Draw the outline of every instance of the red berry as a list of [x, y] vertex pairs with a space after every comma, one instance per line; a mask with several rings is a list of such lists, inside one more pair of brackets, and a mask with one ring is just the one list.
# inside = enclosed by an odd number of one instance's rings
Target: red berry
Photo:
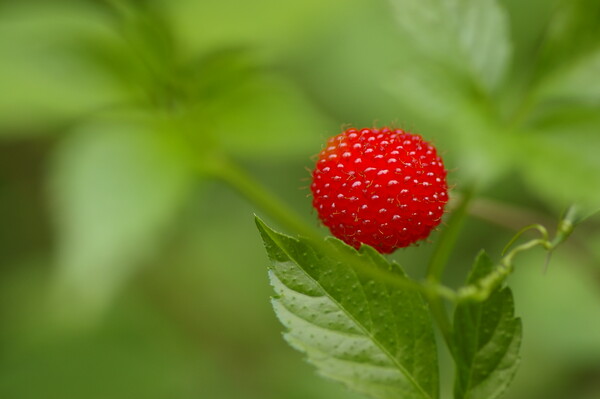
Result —
[[320, 152], [314, 171], [311, 189], [314, 198], [313, 203], [322, 221], [337, 238], [358, 249], [362, 243], [370, 245], [382, 253], [388, 253], [426, 238], [440, 222], [448, 199], [445, 167], [435, 148], [419, 136], [396, 129], [356, 129], [352, 128], [328, 140], [327, 147]]

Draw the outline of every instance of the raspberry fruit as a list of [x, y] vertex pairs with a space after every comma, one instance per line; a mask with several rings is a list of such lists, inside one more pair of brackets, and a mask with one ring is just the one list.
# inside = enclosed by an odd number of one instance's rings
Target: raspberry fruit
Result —
[[435, 148], [419, 136], [396, 129], [351, 129], [329, 139], [326, 148], [320, 152], [316, 166], [312, 174], [313, 180], [311, 187], [313, 202], [321, 220], [337, 238], [358, 249], [362, 243], [370, 245], [382, 253], [388, 253], [426, 238], [440, 222], [448, 199], [446, 173], [443, 163]]

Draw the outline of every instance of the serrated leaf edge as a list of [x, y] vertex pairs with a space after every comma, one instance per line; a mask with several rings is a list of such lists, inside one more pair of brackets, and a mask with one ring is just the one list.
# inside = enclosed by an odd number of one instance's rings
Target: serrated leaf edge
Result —
[[[349, 319], [353, 321], [368, 338], [393, 362], [412, 385], [416, 387], [418, 391], [422, 393], [424, 398], [434, 399], [431, 395], [430, 396], [418, 382], [414, 380], [413, 376], [390, 354], [388, 350], [383, 347], [371, 334], [371, 333], [340, 305], [338, 301], [331, 297], [325, 288], [317, 281], [304, 270], [293, 256], [292, 256], [283, 248], [279, 244], [279, 240], [269, 232], [275, 232], [267, 226], [261, 219], [256, 216], [255, 220], [261, 234], [266, 234], [270, 240], [274, 242], [286, 255], [291, 260], [299, 267], [306, 276], [309, 279], [322, 290], [323, 290], [329, 299], [339, 307]], [[298, 239], [282, 233], [277, 233], [299, 243], [302, 242]], [[365, 252], [359, 251], [358, 254], [365, 257]], [[346, 247], [351, 248], [346, 244], [338, 240], [337, 240]], [[353, 269], [354, 273], [357, 272]], [[356, 279], [360, 282], [360, 279]]]

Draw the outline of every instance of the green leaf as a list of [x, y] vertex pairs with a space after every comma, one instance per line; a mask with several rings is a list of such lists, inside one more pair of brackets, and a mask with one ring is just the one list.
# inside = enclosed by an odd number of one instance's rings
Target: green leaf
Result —
[[335, 239], [328, 239], [323, 245], [316, 246], [304, 239], [296, 239], [275, 232], [257, 218], [257, 223], [271, 261], [270, 276], [276, 294], [273, 304], [278, 317], [287, 329], [286, 339], [292, 346], [306, 354], [309, 362], [316, 366], [322, 375], [344, 383], [350, 388], [379, 399], [406, 398], [438, 398], [438, 378], [437, 351], [428, 309], [419, 292], [413, 289], [400, 289], [388, 283], [373, 280], [339, 260], [342, 253], [355, 256], [367, 266], [396, 274], [400, 278], [407, 278], [399, 266], [389, 262], [369, 246], [364, 246], [358, 252]]
[[598, 177], [600, 173], [600, 158], [597, 154], [597, 149], [600, 144], [600, 140], [597, 134], [600, 124], [600, 120], [595, 116], [596, 120], [589, 118], [586, 123], [572, 121], [568, 124], [544, 127], [543, 131], [532, 132], [519, 136], [519, 141], [515, 147], [520, 155], [515, 157], [521, 165], [519, 169], [522, 174], [535, 193], [558, 211], [573, 203], [579, 204], [585, 213], [597, 209], [600, 205], [600, 192], [597, 188]]
[[421, 126], [430, 126], [429, 136], [435, 139], [439, 146], [448, 150], [447, 160], [451, 161], [461, 175], [461, 180], [474, 180], [484, 184], [495, 179], [510, 167], [510, 138], [498, 123], [498, 112], [494, 99], [509, 65], [511, 50], [508, 29], [508, 19], [504, 11], [495, 0], [391, 0], [402, 36], [396, 45], [406, 61], [399, 63], [395, 76], [390, 77], [395, 84], [391, 86], [385, 81], [386, 87], [396, 95], [403, 107], [416, 116], [414, 122]]
[[[266, 155], [276, 158], [283, 158], [296, 155], [304, 156], [320, 146], [322, 139], [321, 132], [328, 130], [326, 121], [293, 83], [274, 73], [268, 74], [263, 72], [254, 74], [233, 90], [225, 90], [222, 97], [205, 104], [199, 114], [203, 118], [202, 122], [216, 139], [228, 152], [245, 157], [260, 157]], [[216, 78], [213, 74], [210, 78]]]
[[550, 101], [574, 102], [595, 105], [600, 105], [600, 82], [598, 78], [600, 74], [600, 48], [596, 48], [596, 50], [579, 57], [565, 61], [563, 67], [559, 69], [549, 76], [543, 83], [539, 95], [543, 100]]
[[[299, 2], [286, 2], [285, 7], [276, 5], [270, 0], [255, 0], [251, 2], [242, 2], [237, 0], [215, 1], [180, 0], [176, 2], [160, 0], [163, 12], [168, 16], [184, 48], [192, 52], [204, 51], [208, 48], [235, 43], [243, 43], [260, 46], [262, 51], [270, 53], [274, 51], [287, 53], [293, 45], [297, 45], [297, 39], [306, 37], [308, 26], [321, 23], [323, 18], [339, 16], [339, 7], [348, 7], [347, 0], [307, 0]], [[255, 23], [253, 16], [260, 16], [261, 24]], [[223, 16], [227, 16], [228, 24], [223, 24]]]
[[[545, 2], [553, 10], [551, 18], [544, 19], [542, 14], [539, 22], [545, 22], [545, 29], [544, 40], [540, 49], [539, 73], [543, 74], [571, 63], [582, 55], [597, 47], [600, 36], [600, 27], [598, 20], [600, 13], [600, 3], [595, 0], [576, 0], [570, 1], [554, 0]], [[535, 12], [540, 14], [537, 10], [524, 10], [523, 14], [531, 15]]]
[[507, 68], [510, 58], [511, 46], [508, 36], [508, 17], [495, 0], [391, 0], [396, 10], [396, 14], [400, 27], [413, 42], [417, 50], [437, 64], [449, 65], [470, 75], [486, 90], [491, 91], [499, 84]]
[[[486, 398], [490, 399], [499, 398], [511, 382], [518, 366], [519, 360], [519, 351], [522, 335], [521, 319], [514, 317], [514, 307], [512, 293], [509, 288], [499, 288], [488, 299], [481, 303], [462, 302], [457, 306], [454, 317], [454, 355], [456, 366], [455, 391], [455, 398], [474, 399]], [[481, 252], [466, 283], [473, 284], [492, 270], [494, 265], [485, 252]]]
[[[83, 2], [73, 2], [49, 5], [44, 3], [15, 2], [2, 6], [0, 13], [0, 52], [2, 59], [0, 66], [0, 85], [3, 93], [11, 93], [0, 96], [0, 126], [48, 129], [48, 123], [60, 123], [67, 119], [75, 118], [118, 101], [122, 98], [120, 90], [102, 71], [90, 65], [73, 49], [73, 45], [85, 38], [114, 38], [115, 33], [111, 31], [107, 18], [94, 7]], [[11, 134], [16, 129], [0, 129], [0, 135]]]
[[112, 120], [92, 123], [81, 127], [61, 142], [51, 166], [50, 184], [58, 235], [58, 287], [70, 304], [68, 308], [93, 317], [95, 312], [103, 310], [118, 290], [135, 272], [143, 259], [152, 254], [154, 248], [185, 199], [192, 180], [190, 171], [171, 135], [162, 132], [151, 122]]

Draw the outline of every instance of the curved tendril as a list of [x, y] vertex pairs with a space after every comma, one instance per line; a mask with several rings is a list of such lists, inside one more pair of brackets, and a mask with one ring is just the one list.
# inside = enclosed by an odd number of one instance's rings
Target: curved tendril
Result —
[[548, 243], [548, 234], [547, 229], [543, 225], [539, 224], [533, 224], [523, 228], [516, 233], [513, 237], [507, 244], [502, 251], [501, 255], [504, 256], [508, 250], [520, 237], [525, 232], [533, 229], [537, 230], [541, 234], [544, 241]]

